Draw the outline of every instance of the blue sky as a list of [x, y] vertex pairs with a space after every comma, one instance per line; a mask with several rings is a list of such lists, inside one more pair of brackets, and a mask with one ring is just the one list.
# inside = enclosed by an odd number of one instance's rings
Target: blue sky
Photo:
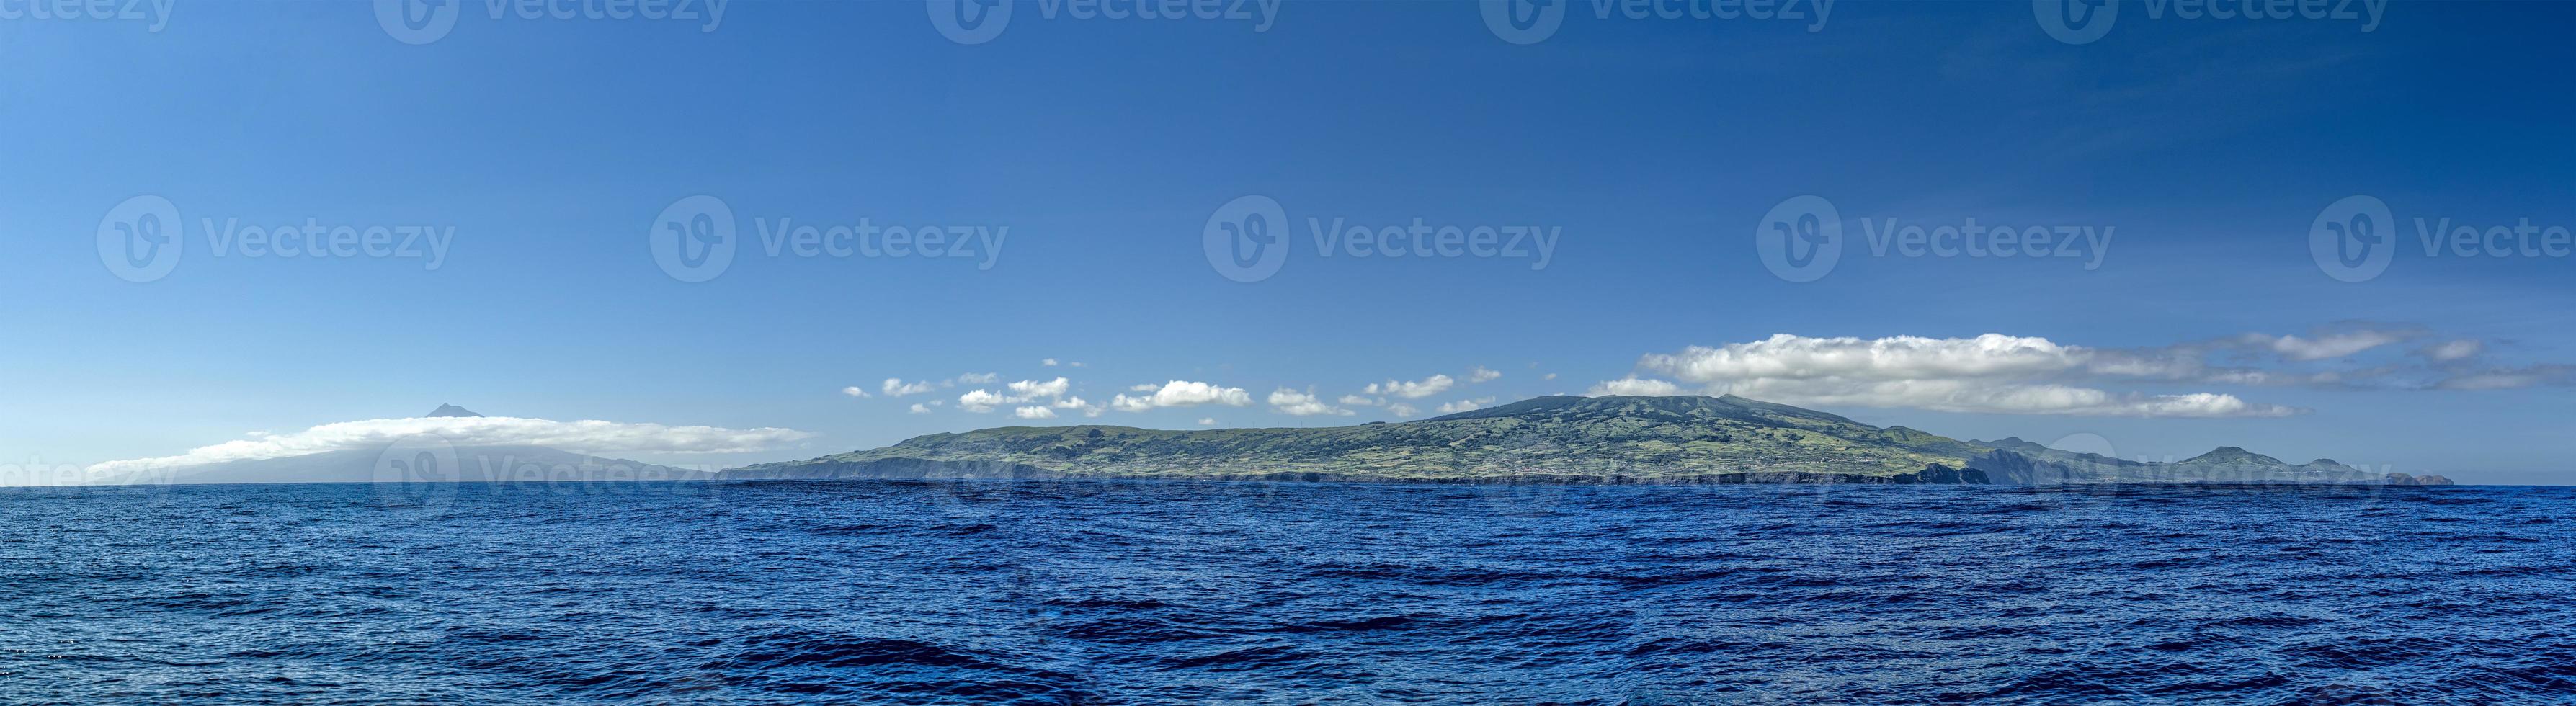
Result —
[[[969, 45], [944, 36], [921, 3], [733, 2], [718, 21], [499, 17], [472, 1], [442, 35], [407, 44], [364, 3], [178, 3], [135, 20], [0, 15], [1, 222], [14, 303], [1, 309], [0, 462], [83, 463], [172, 455], [262, 432], [418, 414], [446, 401], [498, 416], [804, 431], [798, 440], [721, 453], [618, 452], [645, 460], [725, 464], [870, 448], [917, 434], [1020, 423], [1110, 423], [1162, 427], [1344, 424], [1563, 392], [1630, 378], [1683, 391], [1738, 391], [1961, 438], [2074, 439], [2130, 457], [2188, 457], [2218, 445], [2495, 483], [2576, 482], [2568, 365], [2576, 362], [2576, 258], [2524, 252], [2426, 255], [2414, 224], [2576, 226], [2574, 7], [2561, 3], [2394, 3], [2376, 26], [2340, 19], [2190, 19], [2128, 1], [2101, 39], [2068, 45], [2042, 29], [2029, 2], [1836, 2], [1822, 20], [1628, 19], [1585, 0], [1534, 44], [1505, 42], [1470, 2], [1287, 2], [1262, 19], [1078, 19], [1067, 6], [1020, 3], [997, 36]], [[1313, 230], [1338, 218], [1347, 225], [1551, 232], [1552, 247], [1520, 256], [1318, 255]], [[779, 222], [1002, 234], [963, 257], [768, 254], [760, 233]], [[2079, 234], [2072, 257], [1912, 256], [1872, 238], [1890, 218], [1900, 227], [1975, 223]], [[1760, 257], [1757, 230], [1785, 201], [1819, 196], [1842, 220], [1842, 255], [1810, 282], [1780, 275]], [[307, 257], [246, 250], [228, 223], [443, 233], [442, 253]], [[735, 228], [733, 258], [701, 282], [674, 276], [652, 253], [655, 225], [676, 203], [703, 194], [723, 203]], [[2309, 249], [2324, 210], [2359, 194], [2387, 209], [2386, 270], [2342, 282]], [[1250, 195], [1278, 205], [1279, 269], [1248, 283], [1227, 277], [1205, 245], [1220, 209]], [[182, 243], [166, 274], [138, 283], [103, 256], [99, 232], [165, 199]], [[1291, 415], [1280, 389], [1350, 413]], [[1384, 385], [1437, 376], [1451, 384], [1417, 399]], [[976, 414], [960, 396], [979, 389], [1019, 399]], [[1153, 404], [1131, 385], [1205, 382]], [[1006, 383], [1060, 378], [1063, 394], [1011, 394]], [[888, 395], [886, 379], [931, 382], [931, 392]], [[1015, 420], [1017, 407], [1048, 407], [1052, 420]]]

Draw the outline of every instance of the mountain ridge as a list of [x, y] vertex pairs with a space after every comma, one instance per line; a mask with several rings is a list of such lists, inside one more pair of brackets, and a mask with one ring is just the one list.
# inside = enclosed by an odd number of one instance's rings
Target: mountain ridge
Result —
[[2412, 477], [2369, 478], [2348, 467], [2293, 466], [2234, 447], [2222, 447], [2190, 463], [2154, 464], [2063, 452], [2014, 438], [1990, 443], [1957, 440], [1901, 426], [1874, 427], [1834, 414], [1734, 396], [1564, 396], [1559, 394], [1419, 420], [1333, 427], [1164, 430], [1108, 425], [996, 428], [922, 435], [889, 446], [800, 460], [757, 464], [720, 471], [722, 479], [924, 478], [1137, 478], [1501, 483], [1516, 482], [1613, 483], [1864, 483], [2327, 482], [2420, 484]]

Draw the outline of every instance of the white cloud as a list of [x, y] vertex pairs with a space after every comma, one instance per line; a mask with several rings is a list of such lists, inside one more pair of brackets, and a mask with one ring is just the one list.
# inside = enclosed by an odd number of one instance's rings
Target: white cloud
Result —
[[953, 382], [964, 384], [991, 384], [999, 381], [999, 375], [995, 373], [966, 373], [955, 378]]
[[1069, 389], [1068, 378], [1058, 377], [1050, 381], [1041, 382], [1024, 380], [1009, 383], [1008, 388], [1017, 396], [1023, 399], [1047, 398], [1062, 397]]
[[1219, 422], [1213, 418], [1201, 418], [1196, 423], [1202, 426], [1215, 426]]
[[1364, 390], [1367, 394], [1376, 395], [1382, 394], [1408, 399], [1416, 399], [1438, 394], [1451, 388], [1456, 382], [1444, 374], [1436, 374], [1421, 381], [1411, 382], [1391, 380], [1381, 383], [1370, 384]]
[[234, 461], [280, 458], [335, 451], [380, 448], [416, 435], [432, 435], [453, 446], [540, 446], [581, 453], [657, 453], [666, 454], [758, 452], [813, 436], [809, 433], [785, 428], [732, 429], [704, 426], [670, 426], [646, 423], [622, 423], [592, 420], [570, 421], [505, 417], [435, 417], [367, 420], [327, 424], [288, 434], [258, 434], [253, 438], [194, 448], [181, 455], [107, 462], [89, 466], [91, 472], [117, 472]]
[[866, 398], [871, 397], [870, 393], [860, 387], [852, 386], [842, 388], [841, 392], [845, 395], [858, 398]]
[[2086, 357], [2081, 351], [2038, 338], [1986, 334], [1970, 339], [1900, 336], [1876, 339], [1816, 338], [1779, 334], [1768, 339], [1713, 348], [1693, 346], [1676, 355], [1647, 355], [1640, 367], [1667, 373], [1686, 382], [1776, 378], [1805, 379], [1852, 377], [1872, 379], [1911, 379], [2013, 376], [2055, 373], [2075, 367]]
[[1253, 400], [1244, 388], [1223, 387], [1203, 382], [1172, 380], [1158, 388], [1148, 385], [1140, 385], [1133, 389], [1137, 391], [1153, 390], [1152, 394], [1141, 396], [1115, 395], [1109, 404], [1120, 411], [1137, 412], [1166, 407], [1186, 407], [1207, 404], [1218, 404], [1230, 406], [1249, 406]]
[[1586, 395], [1591, 396], [1670, 396], [1682, 394], [1680, 388], [1672, 382], [1656, 379], [1642, 379], [1631, 376], [1623, 379], [1605, 381], [1594, 386]]
[[2483, 352], [2485, 345], [2482, 341], [2471, 339], [2463, 339], [2438, 344], [2425, 348], [2422, 352], [2426, 357], [2438, 362], [2450, 362], [2473, 357]]
[[1852, 406], [1913, 408], [1947, 412], [2132, 417], [2278, 417], [2299, 414], [2302, 410], [2283, 406], [2251, 403], [2228, 394], [2198, 393], [2171, 395], [2126, 394], [2059, 384], [1979, 380], [1902, 380], [1856, 381], [1840, 379], [1802, 380], [1769, 379], [1730, 382], [1714, 386], [1709, 392], [1735, 394], [1756, 399], [1813, 406]]
[[932, 411], [929, 405], [919, 403], [915, 403], [910, 406], [909, 412], [913, 414], [928, 414]]
[[1048, 419], [1056, 417], [1056, 412], [1044, 406], [1023, 406], [1014, 409], [1014, 416], [1023, 419]]
[[1460, 400], [1442, 404], [1436, 410], [1443, 414], [1453, 414], [1478, 409], [1492, 402], [1494, 398], [1489, 397], [1472, 400]]
[[1375, 406], [1382, 401], [1361, 395], [1351, 394], [1342, 396], [1337, 400], [1340, 404], [1356, 406]]
[[1050, 405], [1061, 409], [1077, 409], [1086, 406], [1086, 402], [1081, 398], [1077, 396], [1057, 400]]
[[1285, 388], [1280, 388], [1269, 394], [1267, 400], [1277, 411], [1294, 416], [1335, 415], [1352, 416], [1352, 411], [1332, 406], [1310, 392], [1301, 392]]
[[1419, 414], [1419, 410], [1412, 406], [1404, 403], [1397, 403], [1386, 406], [1389, 413], [1398, 418], [1410, 418]]
[[993, 411], [996, 406], [1011, 401], [1002, 396], [985, 389], [977, 389], [960, 395], [957, 400], [960, 408], [972, 413], [985, 413]]
[[[2175, 366], [2138, 356], [2101, 357], [2092, 349], [2058, 344], [2043, 338], [1989, 334], [1967, 339], [1902, 336], [1874, 339], [1805, 337], [1781, 334], [1765, 340], [1714, 347], [1691, 347], [1678, 354], [1643, 356], [1639, 367], [1701, 386], [1706, 394], [1731, 394], [1792, 404], [1914, 408], [1958, 412], [2154, 417], [2273, 417], [2301, 413], [2295, 408], [2247, 402], [2231, 395], [2207, 393], [2156, 395], [2112, 392], [2062, 384], [2051, 379], [2090, 373], [2134, 375], [2172, 373]], [[1653, 389], [1652, 381], [1611, 381], [1600, 388]]]
[[1503, 373], [1480, 366], [1475, 366], [1469, 374], [1469, 383], [1481, 383], [1501, 378]]
[[1542, 376], [1542, 380], [1547, 381], [1551, 381], [1557, 378], [1559, 374], [1553, 373], [1548, 373]]
[[1059, 365], [1058, 360], [1053, 358], [1046, 358], [1041, 361], [1041, 366], [1052, 367]]
[[938, 387], [929, 381], [907, 383], [897, 378], [888, 378], [882, 382], [880, 391], [887, 396], [898, 397], [935, 391]]
[[2420, 336], [2419, 332], [2364, 329], [2323, 334], [2312, 338], [2289, 335], [2273, 337], [2250, 333], [2242, 339], [2244, 343], [2267, 349], [2293, 361], [2311, 361], [2348, 356], [2385, 345], [2406, 341]]

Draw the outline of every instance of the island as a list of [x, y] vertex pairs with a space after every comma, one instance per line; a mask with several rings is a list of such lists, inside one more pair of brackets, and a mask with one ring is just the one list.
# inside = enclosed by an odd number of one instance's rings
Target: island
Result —
[[1875, 427], [1829, 413], [1731, 396], [1549, 396], [1422, 420], [1315, 428], [1161, 430], [1119, 426], [1008, 427], [920, 436], [884, 448], [726, 469], [719, 479], [1152, 479], [1456, 483], [1681, 484], [1794, 483], [1920, 484], [2267, 483], [2406, 485], [2449, 485], [2443, 476], [2369, 472], [2324, 459], [2296, 465], [2228, 446], [2178, 463], [2132, 461], [2064, 451], [2012, 438], [1992, 442], [1956, 440], [1900, 426]]

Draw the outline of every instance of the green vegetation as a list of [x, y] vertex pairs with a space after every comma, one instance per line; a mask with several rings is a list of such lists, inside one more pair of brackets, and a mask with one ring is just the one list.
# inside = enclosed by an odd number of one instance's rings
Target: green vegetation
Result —
[[1833, 414], [1733, 397], [1542, 397], [1487, 409], [1416, 421], [1321, 428], [1154, 430], [1120, 426], [1010, 427], [922, 436], [886, 448], [726, 470], [722, 478], [1132, 478], [1512, 483], [1741, 483], [1752, 482], [2089, 484], [2094, 483], [2316, 483], [2449, 484], [2439, 476], [2378, 475], [2323, 459], [2296, 466], [2229, 446], [2176, 464], [2130, 461], [2062, 451], [2014, 439], [1991, 442], [1961, 441], [1903, 427], [1874, 428]]
[[1154, 430], [1115, 426], [1013, 427], [923, 436], [889, 447], [796, 462], [765, 464], [726, 471], [727, 478], [906, 477], [1052, 477], [1287, 478], [1402, 481], [1711, 482], [1959, 482], [1957, 470], [1988, 448], [1908, 429], [1871, 427], [1835, 415], [1736, 397], [1551, 397], [1425, 420], [1324, 428]]

